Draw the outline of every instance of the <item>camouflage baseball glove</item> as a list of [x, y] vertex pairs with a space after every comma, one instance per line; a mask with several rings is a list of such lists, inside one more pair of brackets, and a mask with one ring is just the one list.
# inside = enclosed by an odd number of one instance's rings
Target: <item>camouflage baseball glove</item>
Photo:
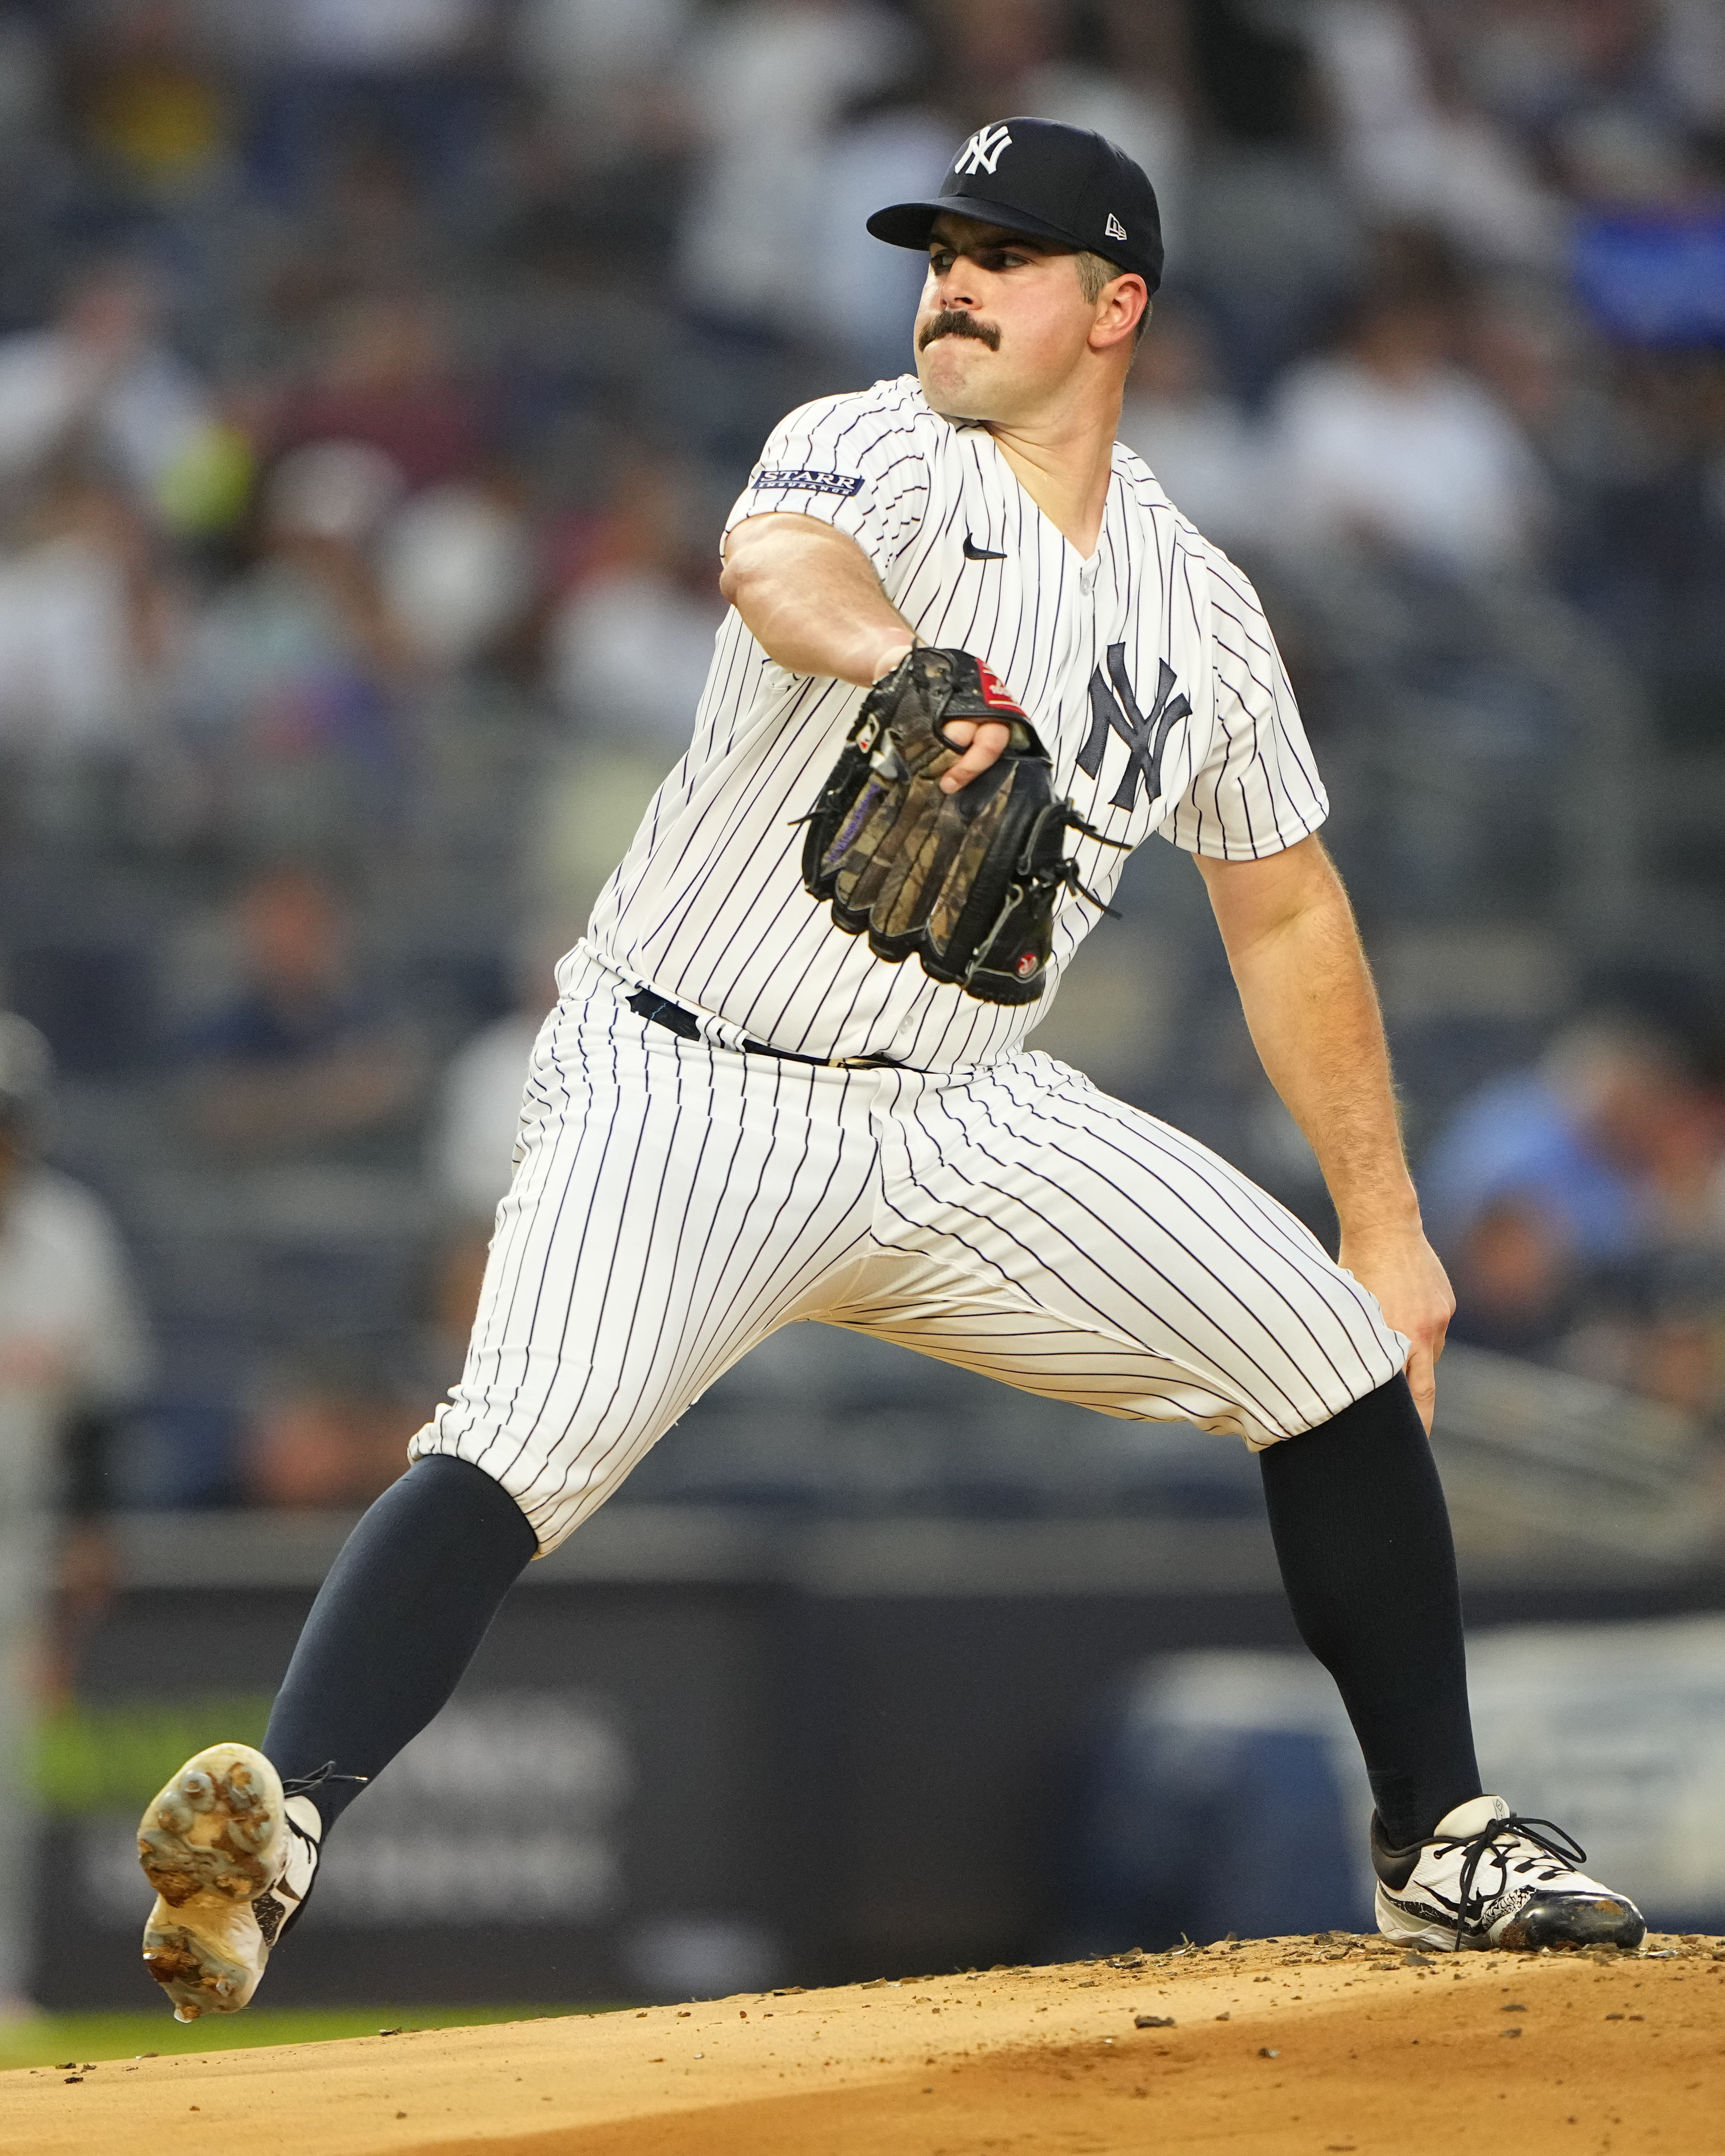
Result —
[[[983, 1001], [1014, 1004], [1034, 1001], [1043, 992], [1057, 899], [1069, 887], [1101, 906], [1080, 883], [1065, 842], [1069, 829], [1101, 838], [1055, 792], [1050, 757], [1026, 716], [985, 666], [965, 651], [918, 645], [868, 693], [842, 756], [806, 822], [802, 878], [811, 896], [830, 902], [834, 922], [849, 934], [866, 934], [874, 953], [896, 964], [915, 954], [927, 974]], [[999, 760], [953, 794], [942, 793], [937, 783], [961, 754], [942, 730], [950, 719], [1004, 721], [1012, 738]]]

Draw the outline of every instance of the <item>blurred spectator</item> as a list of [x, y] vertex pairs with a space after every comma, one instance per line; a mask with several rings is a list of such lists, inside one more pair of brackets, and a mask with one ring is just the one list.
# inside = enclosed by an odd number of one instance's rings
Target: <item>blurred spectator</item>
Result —
[[805, 283], [814, 318], [831, 341], [841, 377], [856, 387], [912, 370], [911, 326], [927, 269], [926, 262], [910, 250], [886, 246], [866, 232], [866, 218], [884, 203], [918, 197], [932, 187], [952, 151], [957, 125], [948, 115], [902, 92], [864, 102], [833, 136], [814, 177]]
[[1617, 483], [1640, 467], [1639, 432], [1588, 348], [1572, 314], [1553, 295], [1511, 289], [1481, 294], [1466, 329], [1466, 357], [1471, 372], [1483, 382], [1539, 457], [1555, 486], [1582, 501], [1596, 488]]
[[485, 0], [275, 0], [276, 33], [284, 50], [309, 65], [361, 74], [399, 75], [446, 62], [477, 38], [487, 11]]
[[250, 1420], [244, 1450], [244, 1495], [250, 1502], [280, 1509], [362, 1509], [407, 1469], [407, 1443], [424, 1417], [420, 1404], [363, 1356], [326, 1352], [301, 1353], [267, 1382]]
[[517, 61], [526, 78], [543, 85], [561, 120], [578, 131], [576, 152], [585, 162], [603, 162], [648, 127], [663, 128], [673, 120], [667, 90], [696, 18], [696, 0], [633, 0], [624, 8], [609, 0], [521, 0], [514, 17], [513, 38]]
[[29, 1738], [40, 1697], [56, 1700], [71, 1688], [80, 1643], [110, 1595], [114, 1566], [102, 1520], [107, 1506], [108, 1462], [118, 1419], [146, 1378], [147, 1342], [119, 1235], [105, 1207], [89, 1189], [43, 1164], [38, 1154], [49, 1107], [52, 1061], [45, 1040], [20, 1017], [0, 1011], [0, 2019], [21, 2010], [30, 1964], [33, 1804], [28, 1789]]
[[1533, 552], [1543, 504], [1538, 470], [1522, 435], [1481, 386], [1454, 362], [1459, 332], [1455, 300], [1399, 278], [1368, 294], [1358, 305], [1341, 351], [1292, 368], [1272, 409], [1271, 443], [1279, 468], [1283, 530], [1291, 541], [1382, 552], [1461, 574], [1478, 574], [1527, 563]]
[[687, 204], [680, 252], [683, 285], [696, 303], [721, 321], [777, 330], [800, 328], [806, 320], [808, 258], [827, 137], [843, 108], [896, 77], [904, 60], [906, 39], [903, 20], [863, 0], [742, 0], [742, 4], [706, 17], [688, 59], [686, 95], [704, 156]]
[[13, 6], [0, 13], [0, 167], [13, 169], [27, 158], [39, 158], [43, 150], [43, 137], [54, 115], [54, 56], [45, 28], [22, 8]]
[[70, 285], [54, 326], [0, 341], [0, 485], [19, 488], [39, 478], [53, 460], [82, 451], [110, 470], [146, 505], [157, 505], [182, 462], [200, 454], [218, 419], [194, 378], [170, 352], [160, 336], [161, 295], [154, 280], [139, 268], [121, 264], [92, 273]]
[[413, 497], [388, 519], [379, 538], [380, 571], [384, 602], [420, 663], [434, 672], [458, 670], [491, 650], [520, 620], [536, 593], [531, 536], [518, 506], [505, 486], [451, 484], [431, 488]]
[[1560, 1035], [1538, 1067], [1492, 1081], [1460, 1108], [1435, 1142], [1421, 1176], [1422, 1204], [1433, 1235], [1454, 1263], [1458, 1285], [1457, 1337], [1521, 1352], [1548, 1348], [1571, 1321], [1583, 1276], [1625, 1258], [1642, 1241], [1645, 1224], [1635, 1177], [1653, 1126], [1671, 1107], [1678, 1076], [1663, 1045], [1615, 1018], [1583, 1022]]
[[1579, 105], [1590, 104], [1651, 55], [1662, 7], [1643, 0], [1582, 0], [1573, 7], [1556, 0], [1469, 0], [1453, 8], [1425, 8], [1425, 20], [1461, 62], [1463, 80], [1476, 103], [1528, 131], [1538, 130]]
[[1546, 20], [1515, 23], [1513, 14], [1496, 26], [1497, 54], [1514, 54], [1513, 32], [1521, 28], [1520, 66], [1497, 87], [1516, 95], [1524, 116], [1536, 122], [1546, 153], [1571, 194], [1584, 202], [1650, 205], [1679, 200], [1705, 185], [1706, 163], [1685, 121], [1695, 116], [1683, 92], [1676, 93], [1671, 63], [1681, 54], [1699, 62], [1695, 83], [1704, 105], [1707, 96], [1707, 54], [1693, 30], [1681, 42], [1672, 34], [1681, 28], [1676, 10], [1644, 0], [1590, 0], [1586, 7], [1544, 10]]
[[[230, 368], [243, 369], [254, 389], [272, 385], [278, 403], [280, 384], [315, 367], [341, 309], [380, 293], [444, 291], [466, 260], [467, 231], [425, 187], [411, 159], [387, 138], [362, 134], [329, 147], [318, 186], [304, 203], [285, 210], [248, 191], [236, 196], [229, 224], [211, 247], [210, 266], [200, 280], [205, 300], [221, 307], [206, 332]], [[472, 222], [483, 223], [488, 203], [475, 192], [470, 213]]]
[[1452, 1264], [1458, 1298], [1455, 1337], [1512, 1353], [1559, 1357], [1591, 1373], [1703, 1412], [1722, 1404], [1721, 1321], [1725, 1319], [1725, 1069], [1714, 1045], [1673, 1015], [1661, 1020], [1621, 1004], [1582, 1019], [1560, 1034], [1536, 1068], [1492, 1081], [1458, 1110], [1432, 1148], [1421, 1178], [1422, 1199], [1435, 1240]]
[[1592, 498], [1590, 526], [1576, 552], [1575, 575], [1584, 602], [1615, 634], [1648, 681], [1657, 705], [1661, 739], [1672, 747], [1707, 746], [1725, 740], [1725, 613], [1717, 602], [1725, 567], [1725, 354], [1695, 352], [1635, 355], [1620, 368], [1615, 420], [1625, 450]]
[[261, 549], [254, 564], [217, 597], [195, 628], [188, 651], [186, 710], [192, 736], [208, 766], [213, 797], [209, 814], [223, 840], [256, 850], [372, 847], [398, 818], [409, 752], [399, 700], [413, 665], [412, 648], [388, 606], [371, 550], [379, 529], [403, 491], [400, 473], [382, 452], [362, 442], [321, 441], [289, 454], [272, 475], [261, 504]]
[[716, 561], [699, 538], [692, 491], [674, 470], [642, 459], [625, 458], [585, 578], [569, 593], [552, 619], [548, 635], [548, 680], [556, 700], [586, 741], [606, 741], [645, 755], [662, 767], [687, 747], [724, 608], [718, 593]]
[[91, 144], [110, 171], [146, 194], [169, 200], [186, 195], [223, 172], [235, 144], [239, 103], [201, 29], [190, 0], [109, 0], [95, 10], [73, 69], [72, 96]]
[[655, 790], [690, 743], [723, 607], [716, 589], [716, 557], [699, 542], [693, 490], [676, 471], [636, 456], [624, 456], [588, 559], [587, 572], [552, 614], [547, 636], [547, 685], [570, 727], [569, 746], [541, 783], [528, 851], [531, 900], [538, 917], [583, 927], [595, 896], [624, 851]]
[[1554, 267], [1563, 228], [1563, 209], [1536, 175], [1533, 161], [1491, 116], [1468, 106], [1450, 77], [1442, 46], [1423, 35], [1419, 14], [1389, 0], [1322, 0], [1313, 16], [1316, 49], [1334, 115], [1342, 161], [1363, 208], [1374, 223], [1402, 222], [1430, 226], [1481, 261]]
[[1272, 532], [1276, 521], [1269, 463], [1260, 429], [1218, 386], [1208, 327], [1196, 311], [1175, 300], [1160, 302], [1129, 377], [1119, 438], [1144, 459], [1175, 506], [1224, 550], [1250, 550]]
[[488, 0], [274, 0], [258, 11], [262, 51], [271, 63], [263, 77], [254, 121], [254, 164], [264, 185], [280, 202], [298, 203], [327, 169], [328, 160], [359, 140], [382, 138], [411, 155], [422, 178], [448, 197], [471, 168], [483, 107], [482, 82], [475, 67], [491, 11]]
[[548, 965], [536, 964], [526, 972], [518, 1006], [466, 1040], [444, 1068], [429, 1154], [430, 1171], [442, 1209], [450, 1219], [483, 1229], [488, 1239], [496, 1206], [508, 1188], [530, 1055], [557, 992]]
[[238, 993], [192, 1033], [181, 1048], [188, 1104], [198, 1137], [230, 1160], [352, 1157], [355, 1149], [397, 1136], [419, 1089], [420, 1060], [416, 1043], [403, 1023], [356, 983], [348, 911], [329, 880], [310, 868], [285, 866], [264, 871], [244, 890], [237, 906], [244, 982]]
[[278, 451], [327, 440], [364, 442], [388, 457], [410, 489], [467, 479], [485, 444], [479, 400], [453, 372], [442, 312], [433, 300], [421, 294], [388, 294], [357, 300], [334, 319], [311, 381], [287, 396], [276, 416], [273, 444]]
[[1303, 15], [1295, 9], [1252, 5], [1252, 0], [1207, 0], [1188, 12], [1193, 93], [1205, 121], [1191, 171], [1190, 205], [1181, 258], [1170, 264], [1171, 278], [1204, 300], [1221, 331], [1223, 354], [1235, 391], [1255, 403], [1281, 367], [1303, 347], [1360, 275], [1365, 253], [1360, 217], [1334, 170], [1318, 126], [1322, 109]]
[[[0, 1517], [33, 1505], [57, 1504], [79, 1527], [69, 1551], [74, 1584], [102, 1568], [92, 1537], [107, 1507], [110, 1460], [118, 1417], [137, 1395], [149, 1371], [146, 1334], [119, 1232], [102, 1202], [84, 1186], [44, 1163], [39, 1153], [49, 1119], [53, 1059], [43, 1036], [20, 1017], [0, 1011], [0, 1387], [9, 1421], [3, 1464], [8, 1494]], [[12, 1440], [33, 1423], [44, 1449], [34, 1454]]]
[[572, 937], [560, 934], [550, 943], [531, 947], [531, 956], [518, 968], [516, 1007], [470, 1037], [451, 1058], [443, 1074], [428, 1152], [428, 1172], [445, 1224], [433, 1320], [449, 1366], [458, 1368], [470, 1330], [498, 1204], [510, 1187], [530, 1059], [536, 1040], [557, 993], [552, 968]]
[[1717, 136], [1725, 127], [1725, 15], [1713, 0], [1665, 0], [1663, 32], [1657, 65], [1659, 80], [1676, 110], [1700, 131]]
[[27, 543], [0, 554], [0, 744], [36, 764], [135, 747], [174, 642], [173, 605], [156, 568], [149, 536], [126, 499], [115, 490], [74, 483], [41, 495], [27, 525]]

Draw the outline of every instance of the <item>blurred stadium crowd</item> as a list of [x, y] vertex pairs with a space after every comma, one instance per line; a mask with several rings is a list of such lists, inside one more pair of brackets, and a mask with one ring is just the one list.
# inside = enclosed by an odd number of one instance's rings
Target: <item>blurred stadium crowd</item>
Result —
[[[1017, 111], [1096, 126], [1146, 165], [1164, 203], [1170, 275], [1136, 371], [1124, 429], [1178, 504], [1259, 579], [1335, 801], [1330, 833], [1378, 966], [1430, 1214], [1462, 1296], [1455, 1337], [1607, 1379], [1711, 1419], [1725, 1391], [1725, 12], [1712, 0], [67, 0], [0, 8], [0, 999], [18, 1018], [0, 1029], [0, 1386], [68, 1432], [109, 1430], [107, 1499], [131, 1506], [357, 1504], [398, 1471], [405, 1439], [457, 1369], [531, 1037], [591, 898], [688, 732], [717, 616], [716, 533], [768, 428], [799, 400], [904, 370], [917, 264], [862, 231], [870, 208], [929, 186], [967, 130]], [[1195, 877], [1168, 847], [1147, 848], [1038, 1041], [1203, 1137], [1325, 1229], [1315, 1165], [1257, 1071]], [[807, 1414], [808, 1357], [785, 1363]]]

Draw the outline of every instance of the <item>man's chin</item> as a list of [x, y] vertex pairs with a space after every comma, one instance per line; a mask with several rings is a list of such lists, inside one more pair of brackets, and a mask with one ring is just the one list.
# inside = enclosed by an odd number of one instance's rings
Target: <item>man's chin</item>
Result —
[[988, 385], [989, 369], [983, 364], [995, 356], [978, 341], [945, 337], [917, 354], [917, 372], [926, 402], [937, 413], [952, 420], [985, 421], [992, 416]]

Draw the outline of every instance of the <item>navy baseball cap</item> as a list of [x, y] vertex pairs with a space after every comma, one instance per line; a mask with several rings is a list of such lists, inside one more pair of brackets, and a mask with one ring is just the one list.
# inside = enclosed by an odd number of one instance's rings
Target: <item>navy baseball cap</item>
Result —
[[980, 128], [966, 141], [944, 177], [938, 198], [888, 206], [869, 218], [866, 228], [877, 239], [907, 249], [926, 250], [936, 217], [947, 211], [1092, 253], [1143, 277], [1152, 295], [1161, 283], [1163, 254], [1158, 208], [1152, 184], [1142, 168], [1122, 151], [1096, 131], [1022, 115]]

